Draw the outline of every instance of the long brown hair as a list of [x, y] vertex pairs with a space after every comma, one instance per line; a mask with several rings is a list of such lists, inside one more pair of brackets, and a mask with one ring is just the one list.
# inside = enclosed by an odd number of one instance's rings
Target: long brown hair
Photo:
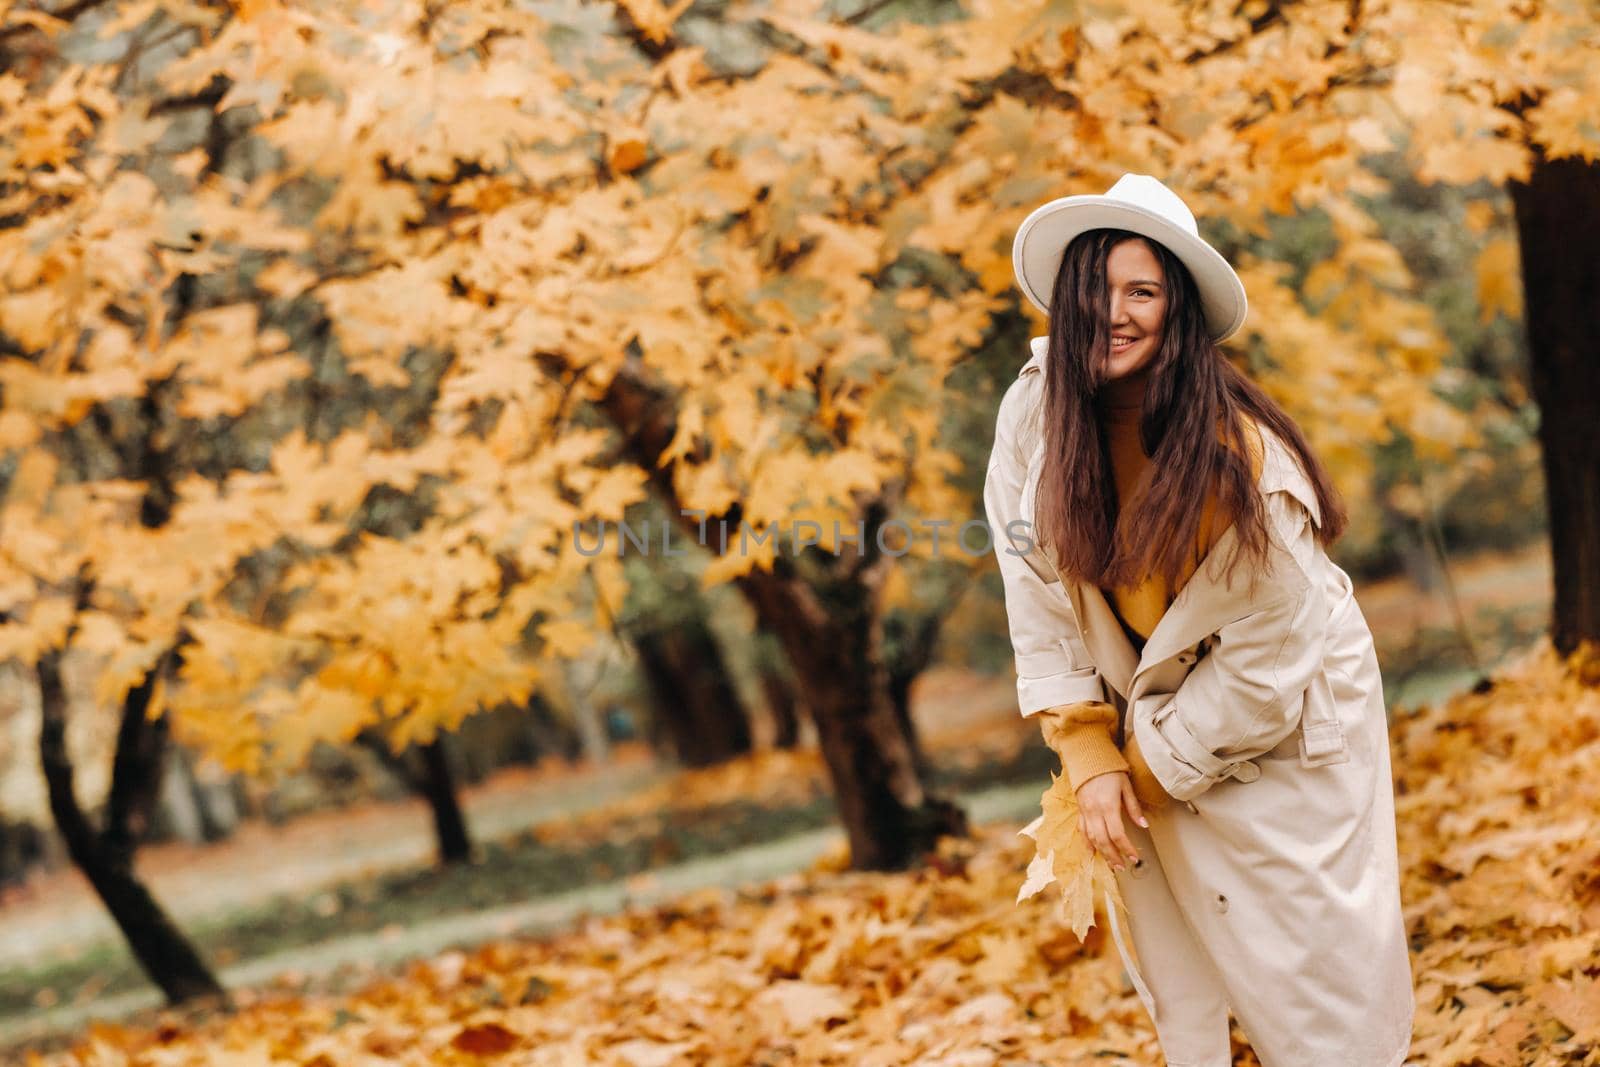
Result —
[[[1039, 539], [1052, 548], [1060, 573], [1106, 587], [1127, 587], [1159, 574], [1175, 589], [1196, 546], [1207, 487], [1215, 493], [1217, 517], [1232, 521], [1238, 540], [1225, 569], [1229, 585], [1242, 553], [1264, 564], [1268, 545], [1267, 519], [1246, 446], [1246, 417], [1277, 435], [1299, 459], [1314, 488], [1322, 522], [1315, 535], [1328, 547], [1343, 533], [1348, 519], [1335, 487], [1293, 420], [1227, 358], [1208, 335], [1198, 289], [1188, 268], [1161, 243], [1122, 229], [1093, 229], [1077, 236], [1065, 248], [1051, 299], [1042, 411], [1044, 454], [1036, 501]], [[1129, 238], [1144, 240], [1163, 267], [1168, 300], [1160, 344], [1147, 367], [1150, 373], [1139, 422], [1140, 443], [1152, 460], [1120, 516], [1105, 436], [1094, 406], [1094, 394], [1105, 378], [1111, 332], [1106, 262], [1112, 247]]]

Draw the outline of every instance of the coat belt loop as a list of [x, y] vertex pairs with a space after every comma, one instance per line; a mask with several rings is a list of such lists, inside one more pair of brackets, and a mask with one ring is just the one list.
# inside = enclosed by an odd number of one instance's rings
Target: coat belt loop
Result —
[[1299, 754], [1302, 765], [1308, 767], [1344, 762], [1349, 759], [1347, 741], [1335, 710], [1336, 704], [1324, 668], [1312, 680], [1310, 687], [1322, 687], [1324, 700], [1311, 700], [1309, 687], [1303, 703], [1299, 735]]

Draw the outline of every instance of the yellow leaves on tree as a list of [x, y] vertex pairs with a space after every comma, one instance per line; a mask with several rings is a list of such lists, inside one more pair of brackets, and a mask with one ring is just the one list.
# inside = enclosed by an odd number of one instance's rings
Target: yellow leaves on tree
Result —
[[1507, 238], [1498, 238], [1485, 245], [1475, 264], [1476, 285], [1480, 322], [1487, 323], [1497, 315], [1520, 320], [1523, 300], [1519, 256], [1515, 243]]
[[[123, 56], [0, 77], [0, 181], [14, 226], [0, 231], [0, 332], [20, 354], [0, 361], [0, 449], [71, 454], [63, 437], [92, 414], [113, 411], [127, 467], [144, 439], [163, 441], [161, 480], [132, 468], [51, 475], [99, 487], [56, 494], [48, 509], [7, 502], [5, 594], [21, 620], [35, 597], [41, 629], [6, 634], [24, 652], [58, 629], [63, 583], [87, 560], [97, 580], [95, 644], [118, 678], [187, 622], [252, 623], [272, 603], [285, 646], [255, 635], [259, 677], [227, 697], [220, 667], [197, 673], [193, 707], [227, 722], [237, 704], [262, 699], [260, 730], [210, 730], [215, 737], [264, 737], [286, 722], [274, 752], [304, 752], [310, 723], [342, 738], [360, 720], [352, 696], [421, 736], [482, 704], [526, 695], [540, 652], [576, 654], [595, 615], [590, 562], [569, 551], [573, 522], [619, 519], [642, 498], [646, 473], [616, 464], [611, 434], [573, 426], [624, 377], [660, 390], [674, 505], [717, 515], [739, 504], [750, 525], [816, 523], [825, 549], [878, 502], [895, 514], [951, 514], [969, 503], [943, 433], [971, 398], [947, 383], [1010, 302], [1009, 236], [1040, 197], [1103, 189], [1126, 169], [1169, 178], [1208, 224], [1262, 236], [1274, 213], [1317, 208], [1330, 216], [1337, 240], [1310, 280], [1311, 310], [1278, 264], [1240, 259], [1253, 309], [1237, 347], [1264, 354], [1263, 383], [1298, 416], [1347, 489], [1362, 483], [1372, 442], [1402, 429], [1425, 455], [1449, 456], [1472, 443], [1474, 426], [1437, 395], [1449, 352], [1397, 253], [1356, 199], [1385, 191], [1362, 155], [1404, 144], [1423, 175], [1456, 182], [1518, 175], [1535, 141], [1551, 154], [1596, 150], [1583, 104], [1599, 90], [1591, 21], [1572, 5], [1408, 4], [1365, 7], [1311, 0], [1289, 11], [1136, 1], [1082, 13], [1070, 5], [976, 4], [950, 23], [852, 26], [814, 3], [748, 12], [727, 36], [762, 42], [743, 56], [709, 45], [648, 54], [695, 16], [683, 3], [628, 2], [634, 35], [618, 33], [611, 8], [544, 10], [338, 2], [182, 14], [205, 31], [123, 91]], [[155, 98], [186, 99], [222, 84], [230, 146]], [[1479, 264], [1484, 313], [1515, 313], [1507, 254], [1493, 245]], [[721, 582], [773, 561], [771, 544], [722, 554], [704, 578]], [[120, 5], [108, 34], [171, 17], [168, 4]], [[307, 396], [370, 408], [338, 426], [293, 405]], [[163, 524], [140, 530], [141, 492], [159, 481]], [[273, 551], [301, 561], [263, 578], [254, 569]], [[214, 450], [201, 426], [241, 435]], [[392, 494], [412, 511], [375, 520]]]
[[1593, 102], [1600, 93], [1600, 73], [1591, 62], [1586, 69], [1586, 78], [1582, 86], [1568, 84], [1555, 87], [1544, 94], [1538, 103], [1525, 114], [1532, 136], [1545, 147], [1551, 157], [1574, 156], [1592, 161], [1600, 160], [1600, 126], [1593, 117]]

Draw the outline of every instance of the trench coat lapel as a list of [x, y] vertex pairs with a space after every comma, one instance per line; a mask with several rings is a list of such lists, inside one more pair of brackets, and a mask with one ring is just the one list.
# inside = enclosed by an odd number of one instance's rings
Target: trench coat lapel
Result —
[[[1129, 684], [1131, 690], [1145, 672], [1259, 607], [1247, 594], [1249, 579], [1242, 564], [1229, 586], [1223, 580], [1223, 563], [1231, 557], [1238, 539], [1236, 528], [1230, 525], [1213, 545], [1192, 576], [1179, 591], [1146, 642]], [[1316, 526], [1322, 522], [1314, 488], [1289, 449], [1273, 433], [1263, 428], [1263, 466], [1257, 484], [1263, 495], [1280, 491], [1290, 492], [1306, 508]]]
[[1234, 578], [1234, 586], [1230, 591], [1213, 572], [1231, 554], [1236, 537], [1234, 527], [1230, 526], [1214, 545], [1194, 574], [1182, 587], [1146, 641], [1129, 683], [1129, 693], [1137, 683], [1138, 677], [1170, 657], [1190, 647], [1239, 617], [1238, 609], [1243, 601], [1243, 586], [1249, 580], [1242, 568]]
[[1072, 584], [1079, 605], [1079, 617], [1084, 633], [1084, 641], [1103, 679], [1127, 700], [1140, 659], [1102, 591], [1091, 583], [1076, 580]]

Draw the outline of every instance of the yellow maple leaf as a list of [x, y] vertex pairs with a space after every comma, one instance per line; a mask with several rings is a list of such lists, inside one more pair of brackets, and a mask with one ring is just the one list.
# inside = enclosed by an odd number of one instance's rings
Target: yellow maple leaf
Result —
[[1520, 318], [1522, 311], [1522, 293], [1518, 251], [1515, 241], [1507, 237], [1501, 237], [1489, 242], [1476, 258], [1475, 269], [1480, 322], [1488, 324], [1498, 313], [1514, 320]]
[[543, 623], [538, 628], [538, 635], [545, 643], [546, 650], [549, 655], [561, 658], [566, 658], [574, 656], [591, 645], [594, 639], [594, 631], [592, 626], [570, 619], [563, 619]]
[[643, 500], [646, 496], [645, 484], [648, 474], [635, 466], [620, 466], [601, 471], [586, 491], [583, 504], [588, 513], [599, 519], [620, 522], [628, 506]]
[[649, 147], [647, 142], [638, 138], [628, 138], [615, 142], [610, 151], [608, 161], [611, 169], [617, 173], [629, 173], [640, 168], [649, 158]]
[[1051, 784], [1041, 797], [1042, 814], [1018, 833], [1035, 840], [1037, 854], [1029, 866], [1027, 876], [1017, 898], [1018, 902], [1042, 890], [1053, 882], [1061, 886], [1060, 912], [1081, 942], [1094, 922], [1095, 901], [1100, 890], [1108, 894], [1108, 906], [1127, 911], [1108, 863], [1094, 851], [1079, 826], [1077, 801], [1066, 776], [1052, 774]]

